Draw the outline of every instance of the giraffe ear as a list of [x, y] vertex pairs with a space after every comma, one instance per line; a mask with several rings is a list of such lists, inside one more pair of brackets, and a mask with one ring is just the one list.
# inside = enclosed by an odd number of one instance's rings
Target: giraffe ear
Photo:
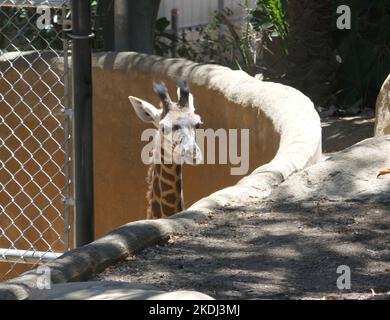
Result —
[[137, 97], [130, 96], [128, 97], [138, 117], [143, 121], [148, 123], [152, 123], [157, 127], [159, 126], [162, 110], [157, 108], [151, 104], [141, 99], [137, 98]]

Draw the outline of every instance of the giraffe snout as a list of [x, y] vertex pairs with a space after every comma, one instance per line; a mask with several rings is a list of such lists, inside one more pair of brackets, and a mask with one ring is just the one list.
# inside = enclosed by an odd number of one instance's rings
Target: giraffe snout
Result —
[[196, 165], [201, 163], [203, 159], [201, 149], [196, 145], [191, 148], [187, 148], [182, 150], [182, 157], [185, 163], [193, 165]]

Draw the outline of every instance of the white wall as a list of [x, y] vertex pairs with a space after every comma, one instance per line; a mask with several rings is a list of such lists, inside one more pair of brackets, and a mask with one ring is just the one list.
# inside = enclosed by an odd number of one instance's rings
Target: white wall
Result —
[[[169, 20], [171, 20], [171, 9], [178, 8], [180, 13], [179, 20], [179, 28], [185, 27], [194, 26], [202, 24], [206, 24], [210, 22], [210, 17], [218, 8], [218, 0], [161, 0], [161, 3], [159, 13], [159, 17], [165, 17]], [[245, 0], [224, 0], [224, 7], [232, 9], [238, 16], [240, 13], [240, 6]], [[251, 0], [252, 3], [256, 1]]]

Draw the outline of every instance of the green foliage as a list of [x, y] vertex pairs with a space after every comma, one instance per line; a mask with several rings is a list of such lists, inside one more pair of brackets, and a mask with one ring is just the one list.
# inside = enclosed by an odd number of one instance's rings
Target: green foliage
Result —
[[[251, 8], [248, 0], [244, 0], [243, 7], [244, 15], [240, 24], [234, 23], [230, 20], [231, 11], [227, 10], [217, 13], [213, 17], [213, 23], [210, 27], [214, 30], [224, 28], [226, 32], [211, 41], [220, 50], [215, 50], [218, 58], [218, 63], [237, 68], [242, 70], [253, 76], [262, 69], [263, 58], [266, 51], [272, 53], [268, 45], [271, 42], [277, 37], [281, 39], [286, 54], [287, 24], [285, 18], [285, 0], [258, 0], [255, 9]], [[230, 57], [226, 56], [226, 52], [230, 52]], [[221, 63], [221, 59], [225, 59], [224, 63]], [[210, 47], [208, 42], [208, 48]]]
[[91, 11], [92, 13], [96, 13], [97, 9], [98, 2], [97, 0], [93, 0], [92, 2], [91, 0]]
[[338, 6], [344, 4], [350, 6], [352, 13], [352, 30], [335, 30], [334, 37], [336, 50], [341, 63], [338, 70], [336, 80], [338, 104], [343, 105], [350, 105], [360, 101], [363, 107], [373, 107], [380, 88], [384, 80], [390, 72], [390, 1], [386, 0], [367, 1], [365, 0], [344, 0], [335, 2]]
[[217, 27], [225, 26], [227, 31], [227, 32], [219, 36], [218, 42], [219, 41], [228, 47], [234, 52], [233, 59], [234, 63], [238, 69], [246, 71], [250, 75], [254, 76], [257, 72], [256, 59], [258, 50], [257, 45], [258, 40], [260, 40], [260, 36], [253, 27], [251, 10], [246, 2], [244, 8], [246, 15], [245, 13], [244, 23], [237, 28], [225, 13], [218, 13], [214, 16], [214, 20]]
[[256, 30], [272, 29], [273, 31], [271, 34], [272, 37], [280, 37], [285, 51], [287, 54], [287, 44], [288, 26], [286, 18], [286, 14], [287, 0], [257, 0], [257, 5], [255, 9], [252, 13], [252, 22]]
[[[176, 40], [177, 46], [177, 55], [198, 62], [216, 63], [230, 67], [234, 69], [241, 69], [251, 75], [255, 75], [261, 68], [259, 63], [263, 55], [264, 50], [269, 50], [266, 46], [266, 41], [272, 41], [272, 37], [278, 37], [280, 32], [285, 37], [283, 26], [285, 26], [285, 21], [280, 30], [276, 30], [277, 23], [271, 23], [270, 21], [279, 21], [284, 18], [284, 13], [279, 0], [269, 1], [270, 6], [262, 5], [269, 10], [263, 13], [267, 16], [260, 16], [259, 8], [253, 9], [249, 6], [249, 1], [245, 0], [242, 5], [243, 6], [244, 16], [240, 23], [233, 23], [231, 17], [233, 12], [229, 8], [225, 8], [222, 12], [216, 12], [211, 17], [211, 23], [206, 26], [202, 26], [186, 31], [183, 29], [178, 39], [172, 39], [173, 35], [165, 30], [169, 23], [166, 19], [157, 21], [156, 26], [156, 39], [155, 48], [157, 53], [164, 55], [168, 54], [172, 47], [172, 42]], [[196, 39], [190, 40], [194, 33], [196, 33]], [[253, 17], [255, 12], [258, 17]]]
[[176, 40], [175, 36], [167, 30], [167, 29], [170, 24], [170, 22], [167, 18], [164, 17], [157, 19], [155, 25], [155, 41], [154, 46], [156, 54], [163, 56], [168, 54], [171, 52], [172, 48], [172, 42]]

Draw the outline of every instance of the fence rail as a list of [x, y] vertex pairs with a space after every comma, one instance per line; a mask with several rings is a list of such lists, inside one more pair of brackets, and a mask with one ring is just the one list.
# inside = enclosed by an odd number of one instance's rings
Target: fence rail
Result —
[[68, 62], [70, 43], [65, 36], [65, 30], [69, 28], [68, 13], [70, 1], [20, 1], [0, 1], [0, 262], [0, 280], [14, 276], [16, 263], [25, 263], [36, 264], [56, 258], [70, 247], [71, 193], [71, 129]]

